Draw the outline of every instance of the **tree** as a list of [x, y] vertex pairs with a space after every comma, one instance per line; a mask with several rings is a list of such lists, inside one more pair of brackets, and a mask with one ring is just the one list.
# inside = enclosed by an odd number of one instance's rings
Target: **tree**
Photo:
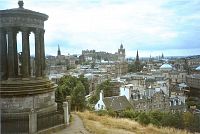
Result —
[[89, 102], [91, 104], [96, 104], [98, 102], [99, 98], [100, 91], [103, 90], [105, 98], [106, 97], [112, 96], [112, 89], [113, 85], [110, 81], [110, 80], [111, 79], [107, 80], [98, 85], [97, 86], [95, 93], [95, 94], [90, 97]]
[[61, 88], [57, 88], [57, 90], [55, 92], [55, 101], [56, 101], [58, 105], [57, 104], [57, 108], [60, 112], [60, 109], [62, 112], [63, 108], [62, 110], [62, 106], [64, 99], [64, 95], [63, 97], [62, 89]]
[[78, 79], [79, 80], [81, 81], [85, 89], [86, 94], [88, 95], [89, 93], [89, 87], [90, 87], [88, 79], [83, 76], [85, 75], [80, 75]]
[[63, 95], [66, 96], [70, 95], [71, 93], [71, 92], [76, 85], [77, 81], [77, 78], [72, 76], [66, 75], [68, 76], [63, 76], [58, 83], [58, 89], [61, 90], [62, 90]]
[[78, 81], [76, 86], [74, 88], [73, 92], [71, 94], [71, 100], [72, 106], [76, 112], [77, 111], [78, 111], [83, 109], [85, 105], [85, 96], [86, 92], [85, 94], [85, 89], [82, 83], [80, 82], [82, 81]]
[[[58, 105], [58, 110], [61, 110], [62, 112], [62, 107], [63, 101], [66, 101], [66, 96], [71, 96], [72, 107], [73, 109], [73, 105], [77, 106], [77, 103], [76, 103], [78, 99], [81, 99], [81, 102], [85, 102], [85, 94], [86, 96], [85, 89], [86, 89], [89, 94], [89, 83], [86, 77], [85, 79], [84, 76], [80, 76], [79, 78], [71, 76], [67, 75], [69, 76], [63, 76], [58, 83], [58, 86], [56, 91], [55, 94], [56, 101]], [[80, 109], [81, 108], [82, 110], [83, 106], [82, 103], [79, 104], [81, 105], [77, 107]], [[77, 90], [80, 91], [80, 94], [77, 93]], [[81, 98], [79, 98], [81, 93]]]
[[113, 84], [112, 84], [110, 79], [108, 80], [107, 80], [103, 82], [97, 86], [96, 95], [99, 96], [100, 91], [103, 90], [104, 94], [105, 97], [109, 97], [112, 96], [112, 90]]

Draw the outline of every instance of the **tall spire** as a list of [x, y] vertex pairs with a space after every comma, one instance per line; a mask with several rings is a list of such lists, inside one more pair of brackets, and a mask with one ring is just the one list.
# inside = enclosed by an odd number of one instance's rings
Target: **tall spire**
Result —
[[123, 49], [123, 44], [121, 42], [120, 49]]
[[60, 47], [58, 43], [58, 49], [57, 56], [60, 56], [61, 54]]
[[139, 56], [138, 51], [137, 49], [136, 61], [139, 61]]
[[163, 52], [161, 57], [163, 60], [164, 56], [164, 55]]
[[137, 52], [135, 63], [136, 70], [138, 73], [141, 69], [139, 58], [138, 49]]

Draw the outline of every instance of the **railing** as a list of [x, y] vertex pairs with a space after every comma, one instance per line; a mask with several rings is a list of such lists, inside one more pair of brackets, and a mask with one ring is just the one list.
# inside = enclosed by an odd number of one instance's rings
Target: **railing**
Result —
[[[1, 115], [1, 134], [28, 134], [30, 130], [29, 129], [29, 124], [31, 124], [34, 122], [30, 122], [29, 115], [29, 113], [25, 113], [23, 114], [19, 114], [15, 115], [11, 114], [7, 114]], [[64, 123], [64, 117], [63, 113], [62, 113], [55, 111], [51, 111], [53, 112], [37, 113], [37, 131], [39, 131], [53, 127], [57, 125], [65, 124]]]
[[63, 113], [57, 112], [47, 112], [49, 113], [45, 113], [39, 114], [37, 116], [37, 131], [43, 130], [57, 125], [64, 124], [64, 117]]
[[24, 134], [29, 132], [29, 118], [28, 114], [25, 115], [21, 114], [13, 116], [12, 114], [7, 114], [5, 115], [1, 115], [1, 133], [4, 134], [11, 134], [9, 133], [18, 134]]

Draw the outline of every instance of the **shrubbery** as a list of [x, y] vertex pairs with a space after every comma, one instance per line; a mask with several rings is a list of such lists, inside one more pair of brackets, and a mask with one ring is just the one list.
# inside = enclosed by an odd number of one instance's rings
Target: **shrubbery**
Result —
[[101, 110], [96, 113], [101, 116], [106, 115], [108, 115], [114, 117], [128, 118], [132, 120], [138, 121], [140, 123], [144, 125], [152, 124], [158, 127], [172, 127], [180, 129], [184, 129], [188, 130], [192, 132], [200, 132], [200, 114], [196, 115], [189, 112], [182, 112], [184, 113], [176, 112], [175, 113], [169, 112], [152, 111], [148, 112], [139, 112], [132, 110], [126, 110], [119, 112], [109, 111]]

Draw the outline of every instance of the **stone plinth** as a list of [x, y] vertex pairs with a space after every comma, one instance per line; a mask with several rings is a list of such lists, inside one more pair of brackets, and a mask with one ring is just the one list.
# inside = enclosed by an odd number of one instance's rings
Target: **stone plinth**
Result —
[[1, 81], [1, 90], [0, 90], [2, 106], [1, 109], [3, 113], [9, 113], [22, 112], [31, 111], [31, 109], [36, 109], [34, 110], [42, 111], [46, 109], [56, 109], [55, 97], [55, 93], [56, 85], [52, 82], [48, 80], [43, 80], [45, 79], [39, 80], [32, 79], [24, 81], [22, 80], [15, 80], [17, 81], [11, 80]]

